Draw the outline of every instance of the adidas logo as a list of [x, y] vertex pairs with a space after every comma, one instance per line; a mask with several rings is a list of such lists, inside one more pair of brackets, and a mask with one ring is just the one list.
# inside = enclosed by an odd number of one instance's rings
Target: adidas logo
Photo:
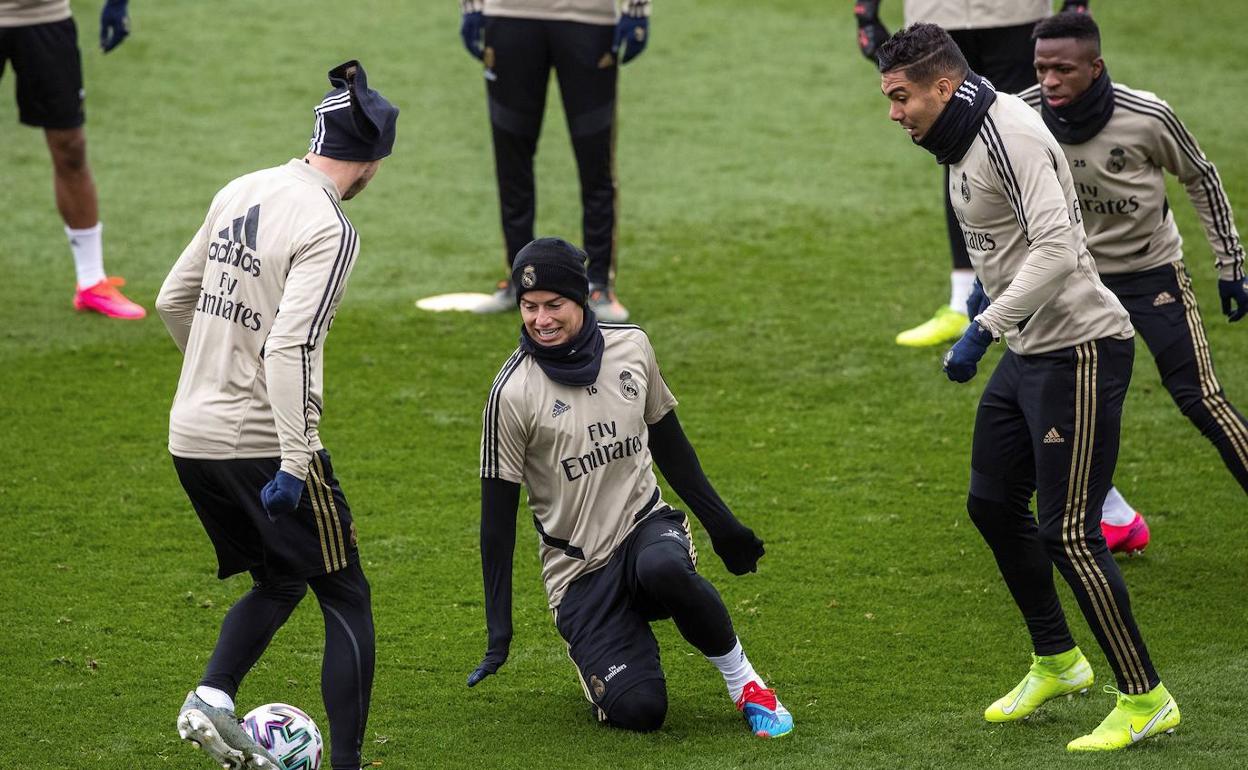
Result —
[[1049, 431], [1045, 435], [1043, 439], [1043, 443], [1048, 444], [1053, 444], [1064, 443], [1065, 439], [1058, 433], [1055, 427], [1051, 427]]
[[218, 240], [209, 245], [208, 256], [209, 261], [216, 261], [228, 266], [236, 267], [258, 278], [260, 274], [261, 261], [256, 255], [260, 203], [249, 208], [245, 215], [234, 219], [231, 227], [224, 228], [218, 232]]
[[571, 406], [558, 399], [556, 399], [552, 409], [552, 418], [557, 417], [571, 409]]
[[1167, 291], [1163, 291], [1157, 295], [1153, 302], [1153, 306], [1155, 307], [1176, 302], [1176, 298]]

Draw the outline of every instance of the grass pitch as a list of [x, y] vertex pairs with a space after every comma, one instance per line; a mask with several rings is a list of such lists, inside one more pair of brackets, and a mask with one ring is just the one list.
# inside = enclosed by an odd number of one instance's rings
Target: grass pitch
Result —
[[[522, 534], [517, 550], [516, 636], [509, 664], [475, 690], [463, 687], [485, 644], [476, 531], [478, 418], [493, 374], [514, 344], [518, 318], [421, 313], [412, 302], [431, 293], [485, 290], [503, 273], [493, 171], [480, 66], [461, 49], [452, 1], [270, 4], [231, 2], [133, 4], [133, 36], [106, 58], [93, 48], [99, 2], [76, 2], [87, 79], [90, 155], [101, 195], [107, 264], [149, 308], [163, 277], [225, 181], [302, 153], [327, 69], [350, 56], [365, 61], [372, 83], [402, 107], [396, 153], [348, 212], [362, 236], [362, 254], [327, 347], [325, 436], [356, 514], [378, 627], [377, 677], [365, 757], [386, 767], [1233, 767], [1248, 753], [1239, 705], [1248, 680], [1244, 497], [1209, 446], [1173, 407], [1142, 344], [1126, 410], [1117, 484], [1149, 517], [1155, 541], [1145, 557], [1123, 563], [1139, 624], [1185, 719], [1177, 733], [1111, 757], [1066, 756], [1064, 742], [1092, 728], [1113, 704], [1103, 693], [1050, 706], [1025, 725], [987, 726], [980, 710], [1017, 681], [1029, 663], [1027, 635], [986, 548], [963, 512], [972, 419], [985, 374], [963, 387], [945, 381], [937, 350], [905, 350], [891, 343], [896, 331], [923, 320], [946, 296], [948, 262], [935, 163], [889, 123], [875, 73], [856, 51], [849, 4], [691, 0], [656, 3], [650, 47], [621, 77], [618, 164], [622, 190], [620, 296], [651, 334], [686, 428], [723, 497], [768, 543], [758, 575], [731, 578], [700, 534], [703, 570], [722, 592], [751, 658], [796, 715], [797, 731], [774, 744], [751, 739], [727, 700], [718, 674], [666, 624], [659, 627], [672, 704], [662, 732], [637, 737], [594, 725], [542, 599], [533, 536]], [[71, 311], [72, 265], [50, 194], [50, 169], [41, 134], [16, 124], [11, 75], [0, 81], [0, 265], [0, 418], [7, 439], [0, 444], [0, 704], [0, 765], [29, 768], [208, 767], [173, 731], [174, 712], [201, 672], [224, 611], [248, 584], [216, 581], [211, 549], [179, 487], [165, 448], [167, 412], [181, 360], [156, 317], [130, 324]], [[1167, 97], [1218, 166], [1244, 229], [1248, 192], [1243, 123], [1248, 49], [1234, 3], [1096, 3], [1113, 77]], [[246, 682], [239, 703], [293, 702], [327, 727], [319, 695], [320, 617], [308, 599]], [[1230, 326], [1220, 317], [1209, 248], [1181, 187], [1171, 190], [1219, 373], [1233, 403], [1248, 405], [1248, 323]], [[553, 82], [539, 161], [539, 233], [578, 237], [580, 215], [571, 153]], [[1103, 683], [1111, 673], [1067, 593], [1074, 631]], [[890, 2], [885, 17], [896, 28], [902, 3]]]

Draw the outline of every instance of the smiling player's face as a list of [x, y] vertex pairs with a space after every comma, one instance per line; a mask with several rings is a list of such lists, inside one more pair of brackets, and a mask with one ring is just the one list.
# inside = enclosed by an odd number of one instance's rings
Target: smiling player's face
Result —
[[519, 303], [523, 323], [531, 339], [546, 348], [564, 344], [574, 339], [581, 329], [584, 321], [584, 311], [581, 305], [570, 299], [554, 292], [542, 290], [524, 292]]

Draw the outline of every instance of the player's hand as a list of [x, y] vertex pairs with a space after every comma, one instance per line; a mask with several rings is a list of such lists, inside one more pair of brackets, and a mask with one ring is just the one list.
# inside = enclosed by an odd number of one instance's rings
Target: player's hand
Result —
[[[1237, 280], [1218, 280], [1218, 287], [1222, 305], [1222, 311], [1227, 317], [1229, 322], [1236, 322], [1248, 314], [1248, 277]], [[1232, 310], [1232, 302], [1236, 307]]]
[[122, 43], [129, 34], [128, 0], [107, 0], [101, 11], [100, 24], [100, 45], [104, 53], [108, 53]]
[[466, 49], [475, 59], [482, 60], [484, 56], [484, 44], [483, 40], [484, 28], [484, 17], [482, 12], [477, 11], [463, 13], [461, 21], [460, 34]]
[[956, 382], [966, 382], [973, 378], [977, 371], [977, 362], [982, 358], [993, 339], [992, 335], [977, 322], [971, 322], [962, 336], [945, 355], [943, 361], [943, 368], [949, 379]]
[[854, 6], [854, 12], [858, 26], [858, 43], [861, 53], [869, 60], [875, 63], [877, 50], [889, 37], [889, 33], [878, 17], [879, 0], [857, 0]]
[[497, 650], [492, 648], [485, 656], [480, 665], [469, 674], [466, 682], [468, 687], [473, 687], [487, 677], [495, 673], [508, 658], [508, 648], [504, 647]]
[[712, 540], [713, 549], [733, 575], [743, 575], [757, 570], [757, 563], [765, 552], [764, 544], [749, 527], [739, 524], [729, 532], [717, 534]]
[[976, 278], [973, 283], [972, 290], [966, 302], [966, 311], [969, 319], [973, 320], [980, 314], [986, 310], [991, 303], [984, 290], [980, 280]]
[[624, 13], [620, 18], [616, 26], [614, 41], [612, 52], [620, 64], [627, 63], [642, 53], [646, 46], [648, 39], [648, 17], [642, 16], [631, 16]]
[[284, 471], [279, 470], [271, 481], [266, 484], [261, 491], [261, 501], [271, 521], [275, 521], [280, 516], [287, 515], [295, 510], [303, 494], [305, 486], [303, 481]]
[[1060, 12], [1071, 12], [1083, 14], [1089, 14], [1089, 4], [1090, 0], [1065, 0]]

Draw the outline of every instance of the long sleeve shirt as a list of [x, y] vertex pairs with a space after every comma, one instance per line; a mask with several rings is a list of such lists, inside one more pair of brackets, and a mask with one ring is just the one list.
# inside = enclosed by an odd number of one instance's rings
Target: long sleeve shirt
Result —
[[488, 16], [576, 22], [585, 24], [612, 25], [616, 23], [621, 13], [636, 17], [649, 17], [651, 7], [651, 0], [547, 0], [459, 0], [462, 12], [482, 11]]
[[155, 306], [185, 358], [170, 415], [169, 451], [179, 457], [214, 459], [281, 457], [281, 469], [303, 480], [312, 453], [322, 448], [318, 430], [322, 409], [324, 343], [360, 248], [355, 230], [339, 207], [340, 193], [330, 178], [299, 159], [285, 165], [249, 174], [232, 181], [215, 196], [202, 226], [182, 253], [162, 286]]
[[0, 0], [0, 28], [23, 27], [58, 22], [71, 17], [71, 10], [69, 0]]
[[[1214, 257], [1215, 268], [1222, 280], [1236, 280], [1244, 276], [1244, 250], [1219, 173], [1168, 104], [1152, 93], [1114, 83], [1113, 88], [1115, 106], [1111, 118], [1096, 136], [1081, 144], [1061, 144], [1079, 195], [1090, 250], [1101, 274], [1118, 274], [1144, 271], [1182, 259], [1182, 240], [1166, 196], [1165, 171], [1175, 175], [1185, 188], [1201, 222]], [[1036, 110], [1040, 110], [1042, 96], [1038, 85], [1018, 95]]]
[[975, 319], [996, 338], [1004, 337], [1009, 348], [1018, 355], [1042, 353], [1105, 337], [1128, 339], [1134, 334], [1127, 311], [1100, 280], [1082, 225], [1082, 215], [1072, 175], [1060, 147], [1037, 113], [1018, 97], [1000, 93], [988, 111], [977, 138], [961, 160], [950, 165], [950, 198], [974, 268], [993, 304]]

